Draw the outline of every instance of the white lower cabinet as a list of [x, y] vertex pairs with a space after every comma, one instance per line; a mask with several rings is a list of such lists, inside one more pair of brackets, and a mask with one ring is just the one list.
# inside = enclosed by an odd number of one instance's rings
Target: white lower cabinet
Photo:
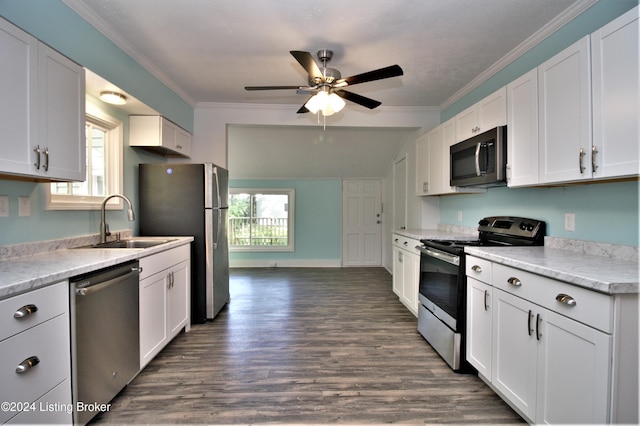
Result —
[[406, 237], [397, 234], [393, 234], [393, 244], [392, 251], [394, 259], [393, 262], [393, 291], [398, 295], [401, 302], [416, 316], [418, 312], [418, 288], [420, 269], [420, 258], [419, 251], [414, 248], [420, 244], [419, 240]]
[[[467, 312], [467, 358], [487, 383], [530, 423], [565, 423], [580, 424], [628, 422], [638, 423], [638, 406], [626, 400], [637, 400], [638, 350], [638, 302], [637, 295], [606, 295], [517, 269], [467, 256], [468, 295]], [[470, 265], [482, 265], [482, 269], [490, 271], [485, 281], [471, 270]], [[636, 377], [636, 381], [623, 379], [627, 376]]]
[[187, 332], [190, 326], [190, 245], [185, 245], [140, 259], [142, 270], [140, 281], [140, 369], [144, 368], [184, 327]]
[[479, 371], [477, 372], [486, 378], [491, 378], [492, 353], [491, 349], [492, 335], [492, 296], [493, 288], [489, 285], [472, 278], [468, 278], [467, 283], [467, 313], [468, 323], [467, 332], [466, 355], [467, 361]]
[[611, 336], [496, 288], [494, 295], [496, 317], [492, 384], [531, 421], [538, 423], [572, 423], [576, 424], [595, 423], [607, 423], [611, 348]]
[[4, 404], [0, 413], [0, 423], [26, 423], [31, 424], [72, 423], [72, 412], [65, 408], [71, 406], [69, 302], [68, 283], [64, 281], [59, 283], [0, 301], [0, 401]]

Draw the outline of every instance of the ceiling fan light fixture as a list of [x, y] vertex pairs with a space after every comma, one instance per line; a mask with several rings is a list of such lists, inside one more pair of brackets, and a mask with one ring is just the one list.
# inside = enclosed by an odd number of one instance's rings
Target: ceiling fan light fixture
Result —
[[100, 93], [99, 98], [104, 102], [115, 105], [122, 105], [126, 104], [127, 100], [126, 96], [118, 92], [110, 91], [104, 91]]
[[339, 96], [334, 93], [329, 93], [326, 91], [321, 91], [310, 98], [304, 106], [312, 113], [315, 114], [321, 111], [323, 116], [330, 116], [342, 110], [345, 105], [345, 101]]

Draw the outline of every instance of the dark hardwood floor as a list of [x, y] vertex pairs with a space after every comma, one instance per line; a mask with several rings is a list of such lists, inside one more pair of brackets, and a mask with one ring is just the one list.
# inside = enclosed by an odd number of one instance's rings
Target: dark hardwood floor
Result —
[[522, 423], [521, 419], [475, 375], [454, 374], [416, 331], [416, 319], [398, 300], [391, 288], [391, 276], [383, 268], [269, 268], [269, 269], [231, 269], [231, 301], [213, 322], [192, 326], [190, 333], [182, 333], [149, 364], [112, 403], [111, 410], [95, 418], [94, 423], [141, 424], [197, 423], [216, 424], [270, 424], [457, 423]]

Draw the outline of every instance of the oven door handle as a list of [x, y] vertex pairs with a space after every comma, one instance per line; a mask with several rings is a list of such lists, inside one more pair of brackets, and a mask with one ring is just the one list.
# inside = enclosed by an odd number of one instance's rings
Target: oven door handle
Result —
[[459, 256], [436, 250], [431, 249], [423, 246], [415, 246], [422, 253], [429, 256], [433, 257], [451, 264], [459, 267], [460, 262], [460, 258]]

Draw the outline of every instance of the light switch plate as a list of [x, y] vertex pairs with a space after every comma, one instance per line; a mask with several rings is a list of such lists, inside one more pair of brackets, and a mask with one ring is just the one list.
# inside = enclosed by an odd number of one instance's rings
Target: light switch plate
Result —
[[568, 231], [575, 231], [575, 213], [565, 213], [565, 230]]
[[30, 197], [23, 196], [19, 196], [18, 199], [19, 216], [23, 217], [27, 217], [30, 216]]
[[5, 195], [1, 196], [0, 197], [0, 217], [8, 217], [9, 215], [9, 197]]

